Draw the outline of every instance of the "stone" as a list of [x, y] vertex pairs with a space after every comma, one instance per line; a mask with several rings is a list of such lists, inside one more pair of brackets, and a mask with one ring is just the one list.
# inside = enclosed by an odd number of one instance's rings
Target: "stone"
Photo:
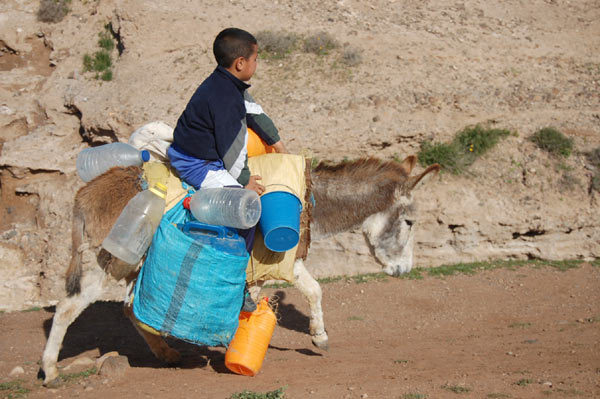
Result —
[[103, 363], [98, 373], [100, 375], [104, 377], [108, 377], [113, 379], [123, 377], [125, 373], [130, 367], [127, 356], [120, 355], [118, 356], [111, 356], [106, 359]]
[[17, 366], [13, 368], [9, 374], [10, 377], [17, 377], [23, 375], [25, 372], [22, 366]]

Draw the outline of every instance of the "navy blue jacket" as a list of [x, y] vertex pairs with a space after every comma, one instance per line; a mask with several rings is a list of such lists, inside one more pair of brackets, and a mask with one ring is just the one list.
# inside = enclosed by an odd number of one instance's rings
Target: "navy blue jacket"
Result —
[[[218, 66], [214, 71], [196, 90], [179, 119], [174, 131], [174, 143], [179, 150], [187, 154], [202, 160], [222, 160], [225, 167], [229, 172], [245, 147], [245, 137], [247, 130], [244, 91], [251, 86], [238, 79], [223, 67]], [[246, 166], [239, 176], [233, 176], [243, 185], [248, 184], [249, 172]]]

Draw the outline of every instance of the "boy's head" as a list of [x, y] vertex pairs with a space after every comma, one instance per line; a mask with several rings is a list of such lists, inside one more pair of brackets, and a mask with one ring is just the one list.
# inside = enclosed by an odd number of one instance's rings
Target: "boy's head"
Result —
[[220, 32], [215, 39], [213, 46], [213, 52], [218, 65], [229, 70], [235, 75], [242, 80], [249, 80], [256, 68], [256, 59], [258, 47], [257, 41], [253, 35], [244, 30], [236, 28], [227, 28]]

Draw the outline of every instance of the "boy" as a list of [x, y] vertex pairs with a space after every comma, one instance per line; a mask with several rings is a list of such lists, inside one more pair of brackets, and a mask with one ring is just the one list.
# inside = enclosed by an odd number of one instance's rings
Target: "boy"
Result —
[[241, 186], [256, 191], [259, 195], [263, 193], [265, 188], [259, 183], [260, 176], [250, 176], [247, 164], [247, 127], [251, 127], [267, 144], [273, 145], [278, 152], [287, 152], [272, 121], [263, 113], [261, 108], [246, 91], [251, 86], [246, 83], [253, 75], [257, 66], [258, 45], [256, 39], [248, 32], [235, 28], [227, 28], [218, 34], [213, 44], [213, 51], [218, 65], [215, 70], [196, 90], [179, 119], [174, 132], [174, 141], [168, 151], [171, 164], [178, 172], [182, 179], [197, 189], [214, 187]]
[[[197, 189], [228, 186], [243, 187], [255, 191], [260, 196], [266, 189], [258, 181], [262, 178], [258, 175], [250, 176], [247, 164], [247, 126], [251, 127], [267, 144], [273, 145], [277, 152], [287, 152], [272, 121], [263, 113], [261, 108], [246, 91], [251, 86], [246, 83], [253, 75], [257, 66], [258, 47], [256, 39], [248, 32], [235, 28], [227, 28], [218, 34], [213, 44], [213, 52], [218, 65], [215, 70], [196, 90], [179, 119], [174, 132], [174, 140], [167, 153], [172, 166], [177, 170], [181, 179]], [[252, 251], [255, 227], [248, 230], [240, 230], [240, 235], [245, 238], [248, 252]], [[252, 311], [256, 309], [256, 305], [251, 299], [246, 289], [242, 311]]]

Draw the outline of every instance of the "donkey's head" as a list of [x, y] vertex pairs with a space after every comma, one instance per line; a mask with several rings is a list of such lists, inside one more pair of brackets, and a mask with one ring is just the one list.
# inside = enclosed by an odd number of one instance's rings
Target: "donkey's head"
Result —
[[376, 258], [382, 263], [384, 272], [390, 275], [396, 276], [408, 272], [412, 269], [413, 261], [414, 226], [417, 218], [416, 207], [413, 201], [412, 191], [423, 179], [427, 175], [432, 172], [438, 172], [440, 168], [437, 164], [429, 167], [419, 175], [409, 176], [416, 163], [416, 157], [410, 155], [401, 164], [402, 169], [406, 172], [406, 178], [394, 189], [394, 200], [387, 209], [369, 216], [363, 223], [362, 230]]
[[413, 226], [416, 220], [415, 211], [411, 192], [428, 173], [439, 171], [439, 165], [430, 166], [419, 175], [410, 176], [417, 160], [415, 156], [409, 156], [403, 162], [385, 161], [374, 159], [364, 159], [332, 165], [320, 164], [313, 172], [313, 191], [316, 201], [314, 212], [314, 230], [317, 235], [335, 233], [361, 227], [375, 256], [384, 266], [384, 271], [391, 275], [397, 275], [408, 271], [412, 268]]

